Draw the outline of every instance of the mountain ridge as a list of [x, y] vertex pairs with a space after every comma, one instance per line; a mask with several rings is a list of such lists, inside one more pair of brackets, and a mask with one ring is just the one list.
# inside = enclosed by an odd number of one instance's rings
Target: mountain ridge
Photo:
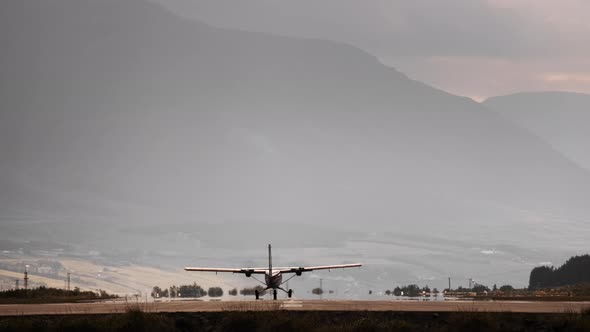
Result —
[[581, 93], [569, 92], [550, 91], [544, 92], [521, 93], [491, 98], [485, 101], [484, 105], [516, 124], [523, 127], [544, 140], [563, 155], [581, 167], [590, 170], [590, 154], [582, 143], [590, 141], [590, 128], [588, 124], [590, 120], [590, 113], [586, 110], [590, 109], [590, 95]]
[[[446, 220], [460, 224], [474, 218], [482, 223], [504, 218], [507, 224], [519, 219], [495, 205], [513, 209], [547, 210], [578, 216], [586, 213], [583, 195], [590, 190], [590, 175], [549, 149], [542, 141], [470, 99], [454, 96], [411, 79], [352, 46], [314, 40], [306, 40], [219, 29], [179, 18], [157, 5], [145, 2], [51, 0], [42, 3], [27, 0], [2, 3], [22, 7], [25, 14], [3, 10], [0, 37], [17, 45], [39, 45], [40, 52], [8, 53], [0, 63], [1, 71], [9, 74], [0, 78], [2, 142], [0, 146], [7, 157], [0, 164], [0, 179], [22, 194], [0, 196], [0, 206], [23, 209], [38, 207], [40, 214], [59, 205], [61, 191], [94, 193], [113, 201], [148, 207], [148, 212], [129, 211], [120, 207], [111, 208], [124, 220], [140, 222], [192, 217], [196, 220], [299, 220], [335, 224], [369, 219], [385, 227], [396, 227], [398, 220], [417, 220], [437, 227]], [[89, 209], [82, 206], [72, 217], [84, 220]], [[27, 19], [27, 6], [35, 6], [37, 15]], [[101, 17], [91, 6], [103, 6]]]

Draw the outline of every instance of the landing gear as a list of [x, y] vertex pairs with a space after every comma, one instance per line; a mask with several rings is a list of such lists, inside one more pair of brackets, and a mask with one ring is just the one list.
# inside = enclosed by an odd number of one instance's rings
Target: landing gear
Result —
[[277, 300], [277, 290], [275, 289], [273, 289], [273, 299], [276, 300]]
[[259, 296], [260, 294], [258, 290], [255, 290], [255, 294], [256, 300], [259, 300]]
[[292, 293], [293, 293], [292, 289], [289, 289], [287, 293], [288, 293], [288, 298], [291, 298], [292, 297]]

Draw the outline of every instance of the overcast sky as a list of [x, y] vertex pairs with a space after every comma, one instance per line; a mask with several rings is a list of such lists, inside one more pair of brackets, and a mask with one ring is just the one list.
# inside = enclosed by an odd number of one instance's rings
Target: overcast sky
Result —
[[525, 91], [560, 90], [590, 93], [590, 0], [336, 0], [158, 0], [182, 15], [196, 18], [215, 26], [301, 37], [319, 38], [345, 42], [362, 48], [378, 56], [381, 60], [414, 78], [453, 93], [479, 99], [489, 96]]

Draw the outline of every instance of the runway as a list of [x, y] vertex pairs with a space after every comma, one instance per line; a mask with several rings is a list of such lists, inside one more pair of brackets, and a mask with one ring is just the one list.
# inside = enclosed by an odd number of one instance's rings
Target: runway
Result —
[[0, 305], [0, 316], [53, 315], [82, 314], [99, 314], [122, 313], [131, 308], [137, 307], [146, 312], [159, 312], [163, 313], [184, 312], [256, 311], [282, 310], [303, 311], [395, 311], [418, 312], [507, 312], [530, 313], [553, 313], [576, 312], [590, 308], [590, 302], [537, 302], [503, 301], [360, 301], [338, 300], [285, 300], [281, 301], [183, 301], [136, 303], [128, 302], [75, 303], [57, 304], [16, 304]]

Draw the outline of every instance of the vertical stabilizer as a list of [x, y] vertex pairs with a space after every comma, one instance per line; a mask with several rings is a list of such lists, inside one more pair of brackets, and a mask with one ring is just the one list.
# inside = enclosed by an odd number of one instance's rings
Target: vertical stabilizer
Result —
[[272, 276], [272, 261], [271, 248], [271, 244], [268, 244], [269, 266], [269, 275]]

